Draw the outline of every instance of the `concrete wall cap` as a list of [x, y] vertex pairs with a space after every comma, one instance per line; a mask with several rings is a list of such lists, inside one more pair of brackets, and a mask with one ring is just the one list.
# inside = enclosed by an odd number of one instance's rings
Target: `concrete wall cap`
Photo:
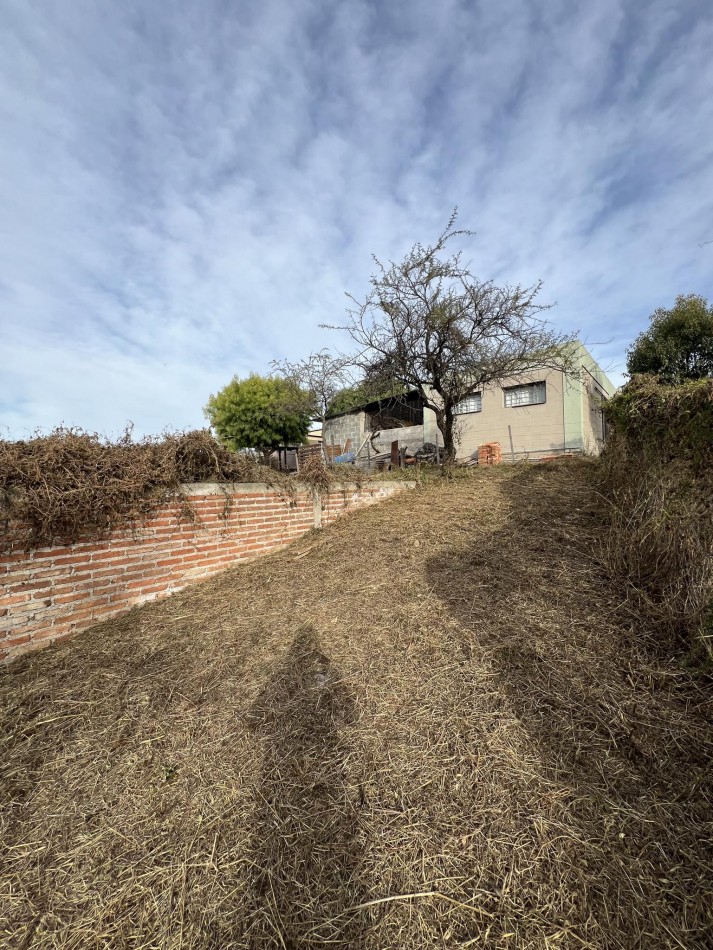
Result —
[[[262, 494], [270, 492], [281, 494], [280, 488], [264, 483], [186, 483], [181, 486], [182, 492], [187, 495], [199, 497], [203, 496], [233, 494]], [[384, 488], [397, 484], [412, 488], [416, 487], [416, 481], [406, 480], [396, 482], [387, 480], [364, 481], [361, 485], [355, 482], [346, 482], [333, 485], [332, 491], [357, 491], [361, 489], [376, 488]], [[309, 491], [309, 487], [295, 479], [295, 486], [298, 490]]]

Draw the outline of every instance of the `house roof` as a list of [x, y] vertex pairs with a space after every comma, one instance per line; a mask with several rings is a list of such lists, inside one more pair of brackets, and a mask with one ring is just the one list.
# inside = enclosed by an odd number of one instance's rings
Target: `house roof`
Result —
[[331, 419], [342, 417], [342, 416], [362, 412], [373, 412], [381, 410], [399, 402], [401, 403], [406, 402], [419, 404], [423, 402], [422, 398], [416, 390], [403, 395], [384, 397], [364, 403], [342, 412], [329, 414], [326, 418]]

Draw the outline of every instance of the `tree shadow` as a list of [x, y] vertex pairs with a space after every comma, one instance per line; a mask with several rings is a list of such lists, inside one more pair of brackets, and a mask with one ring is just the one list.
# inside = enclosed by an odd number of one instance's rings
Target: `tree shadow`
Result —
[[[709, 784], [706, 724], [668, 669], [659, 663], [626, 613], [617, 611], [622, 595], [597, 567], [593, 554], [602, 520], [595, 493], [586, 491], [586, 473], [563, 474], [538, 468], [523, 471], [508, 480], [510, 513], [504, 529], [427, 562], [428, 583], [459, 624], [463, 656], [490, 667], [505, 705], [503, 715], [514, 715], [539, 759], [540, 786], [562, 790], [561, 832], [586, 843], [597, 854], [583, 850], [582, 920], [610, 918], [611, 938], [615, 942], [618, 913], [629, 905], [646, 921], [656, 907], [657, 926], [686, 934], [694, 947], [704, 930], [703, 911], [689, 885], [705, 868], [704, 819]], [[619, 899], [610, 897], [617, 887]]]
[[637, 647], [626, 624], [616, 623], [616, 593], [590, 558], [595, 501], [563, 495], [561, 482], [548, 471], [525, 470], [508, 481], [510, 510], [506, 527], [444, 557], [431, 558], [427, 564], [428, 581], [463, 629], [463, 647], [470, 655], [475, 648], [486, 655], [515, 714], [538, 745], [545, 765], [553, 764], [560, 775], [596, 784], [609, 777], [616, 784], [634, 777], [629, 769], [619, 770], [620, 761], [643, 764], [647, 757], [646, 741], [638, 742], [625, 718], [635, 691], [625, 677], [637, 659]]
[[361, 851], [357, 834], [359, 797], [349, 790], [347, 762], [349, 751], [340, 735], [341, 728], [356, 720], [355, 701], [327, 657], [321, 652], [314, 630], [305, 627], [294, 640], [288, 654], [251, 707], [248, 722], [263, 742], [264, 756], [253, 825], [255, 829], [249, 851], [252, 871], [252, 894], [246, 935], [251, 947], [278, 947], [288, 950], [324, 943], [333, 947], [361, 947], [356, 912], [348, 911], [360, 903], [358, 876]]

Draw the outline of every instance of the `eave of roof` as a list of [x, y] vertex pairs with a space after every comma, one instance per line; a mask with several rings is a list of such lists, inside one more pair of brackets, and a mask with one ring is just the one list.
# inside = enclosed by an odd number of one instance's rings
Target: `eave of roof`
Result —
[[416, 390], [412, 391], [402, 396], [393, 396], [385, 397], [368, 402], [339, 413], [328, 414], [325, 418], [326, 420], [338, 418], [350, 414], [354, 414], [360, 412], [369, 412], [381, 409], [396, 400], [408, 400], [412, 402], [418, 402], [423, 399]]

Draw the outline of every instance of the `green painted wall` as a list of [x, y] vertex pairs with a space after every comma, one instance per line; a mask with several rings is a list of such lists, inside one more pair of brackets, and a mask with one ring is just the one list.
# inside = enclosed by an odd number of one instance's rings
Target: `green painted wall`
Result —
[[607, 375], [596, 362], [584, 345], [580, 343], [579, 346], [580, 352], [581, 364], [588, 370], [608, 396], [614, 395], [616, 388]]
[[564, 417], [564, 447], [566, 451], [583, 451], [583, 430], [582, 409], [583, 401], [582, 386], [579, 380], [571, 380], [565, 377], [564, 384], [563, 413]]
[[[564, 418], [565, 446], [568, 450], [582, 451], [588, 448], [585, 444], [585, 413], [589, 413], [589, 398], [585, 386], [577, 379], [565, 381]], [[583, 344], [576, 342], [576, 356], [579, 367], [587, 370], [600, 386], [607, 396], [612, 396], [615, 390], [614, 385]]]

